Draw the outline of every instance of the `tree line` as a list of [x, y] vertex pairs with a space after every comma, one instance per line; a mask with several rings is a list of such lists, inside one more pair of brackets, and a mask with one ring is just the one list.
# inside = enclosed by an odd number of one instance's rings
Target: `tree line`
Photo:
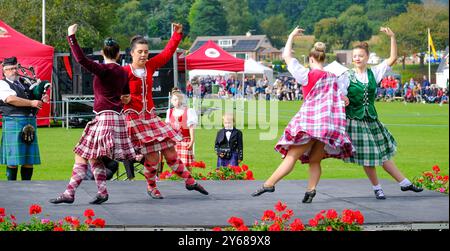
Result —
[[[436, 3], [425, 5], [419, 0], [272, 0], [107, 0], [86, 0], [82, 1], [64, 0], [46, 1], [46, 41], [58, 51], [69, 51], [65, 38], [68, 25], [75, 23], [79, 24], [78, 39], [83, 46], [98, 49], [105, 37], [111, 36], [118, 40], [122, 48], [128, 47], [129, 39], [136, 34], [168, 40], [170, 36], [170, 22], [183, 23], [186, 36], [180, 47], [188, 49], [197, 36], [232, 35], [243, 35], [249, 31], [253, 34], [266, 34], [277, 49], [283, 47], [288, 33], [296, 26], [304, 28], [307, 34], [314, 35], [316, 39], [327, 43], [329, 49], [346, 49], [351, 47], [352, 42], [366, 40], [377, 34], [381, 25], [391, 25], [394, 31], [399, 34], [398, 39], [405, 48], [403, 52], [417, 50], [423, 51], [426, 39], [423, 35], [427, 26], [437, 30], [433, 37], [437, 47], [448, 45], [448, 4]], [[35, 40], [41, 41], [41, 0], [0, 0], [0, 18], [14, 28]], [[385, 42], [382, 38], [376, 48], [382, 51]], [[152, 49], [161, 48], [164, 44], [154, 45]]]

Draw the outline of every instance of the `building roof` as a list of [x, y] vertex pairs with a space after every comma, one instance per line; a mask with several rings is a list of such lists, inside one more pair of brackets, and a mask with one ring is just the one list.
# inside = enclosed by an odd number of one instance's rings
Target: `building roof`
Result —
[[232, 39], [232, 46], [228, 47], [222, 47], [225, 51], [230, 52], [242, 52], [257, 51], [260, 47], [269, 48], [273, 48], [269, 40], [266, 35], [251, 35], [249, 36], [201, 36], [197, 37], [189, 50], [191, 53], [195, 51], [199, 48], [209, 40], [212, 40], [214, 43], [219, 44], [219, 40], [227, 40]]

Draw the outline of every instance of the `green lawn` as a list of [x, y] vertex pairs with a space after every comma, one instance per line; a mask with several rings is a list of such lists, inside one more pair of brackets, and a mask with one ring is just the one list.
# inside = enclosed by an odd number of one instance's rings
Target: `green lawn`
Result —
[[[385, 123], [398, 142], [398, 152], [394, 160], [405, 175], [411, 178], [418, 175], [423, 171], [430, 170], [433, 165], [439, 165], [444, 173], [448, 174], [449, 158], [449, 105], [442, 106], [428, 104], [376, 103], [381, 122]], [[273, 135], [276, 135], [270, 140], [260, 140], [261, 133], [268, 133], [269, 129], [263, 129], [251, 128], [256, 120], [261, 117], [254, 114], [267, 114], [263, 111], [258, 112], [255, 102], [249, 102], [244, 107], [236, 106], [237, 114], [245, 114], [244, 141], [244, 163], [248, 165], [253, 172], [256, 179], [266, 179], [281, 162], [280, 154], [274, 151], [273, 148], [289, 120], [298, 110], [301, 102], [278, 102], [278, 116], [273, 116], [272, 119], [279, 117], [278, 122], [272, 125]], [[71, 174], [73, 159], [72, 149], [81, 136], [82, 129], [46, 128], [38, 128], [38, 133], [42, 164], [36, 167], [33, 180], [67, 180]], [[196, 130], [196, 144], [195, 148], [197, 160], [203, 160], [207, 166], [207, 170], [215, 169], [216, 157], [214, 150], [214, 142], [218, 127], [210, 129], [210, 123], [215, 121], [216, 126], [220, 126], [220, 115], [221, 111], [217, 110], [209, 115], [202, 117], [202, 128]], [[323, 170], [323, 178], [362, 178], [366, 177], [361, 167], [338, 160], [328, 159], [322, 162]], [[286, 179], [307, 179], [307, 165], [297, 164], [296, 168]], [[224, 107], [223, 103], [206, 100], [203, 105], [217, 108]], [[4, 165], [0, 170], [0, 180], [6, 179]], [[390, 178], [381, 168], [379, 174], [380, 178]], [[267, 111], [270, 103], [266, 104]], [[227, 105], [233, 105], [229, 101]]]

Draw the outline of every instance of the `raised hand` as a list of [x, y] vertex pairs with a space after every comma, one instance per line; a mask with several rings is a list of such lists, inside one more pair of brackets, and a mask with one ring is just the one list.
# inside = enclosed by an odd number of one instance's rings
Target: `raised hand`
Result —
[[183, 29], [183, 25], [178, 23], [172, 23], [174, 32], [181, 33], [182, 33]]
[[291, 33], [290, 36], [294, 37], [295, 36], [299, 36], [303, 35], [304, 29], [302, 29], [297, 26]]
[[74, 24], [68, 27], [68, 36], [70, 36], [76, 33], [77, 29], [77, 24]]
[[390, 37], [391, 37], [395, 36], [394, 32], [388, 27], [380, 27], [380, 32], [382, 32], [389, 36]]

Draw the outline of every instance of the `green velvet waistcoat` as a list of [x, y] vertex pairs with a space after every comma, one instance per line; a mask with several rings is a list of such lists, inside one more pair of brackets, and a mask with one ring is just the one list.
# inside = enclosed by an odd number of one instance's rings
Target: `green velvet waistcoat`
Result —
[[371, 69], [367, 69], [368, 80], [367, 84], [361, 82], [357, 79], [353, 70], [349, 72], [350, 85], [349, 83], [347, 98], [348, 97], [350, 102], [346, 109], [346, 114], [347, 118], [361, 120], [367, 117], [373, 119], [377, 119], [377, 113], [374, 104], [376, 96], [376, 92], [377, 86], [376, 80]]

